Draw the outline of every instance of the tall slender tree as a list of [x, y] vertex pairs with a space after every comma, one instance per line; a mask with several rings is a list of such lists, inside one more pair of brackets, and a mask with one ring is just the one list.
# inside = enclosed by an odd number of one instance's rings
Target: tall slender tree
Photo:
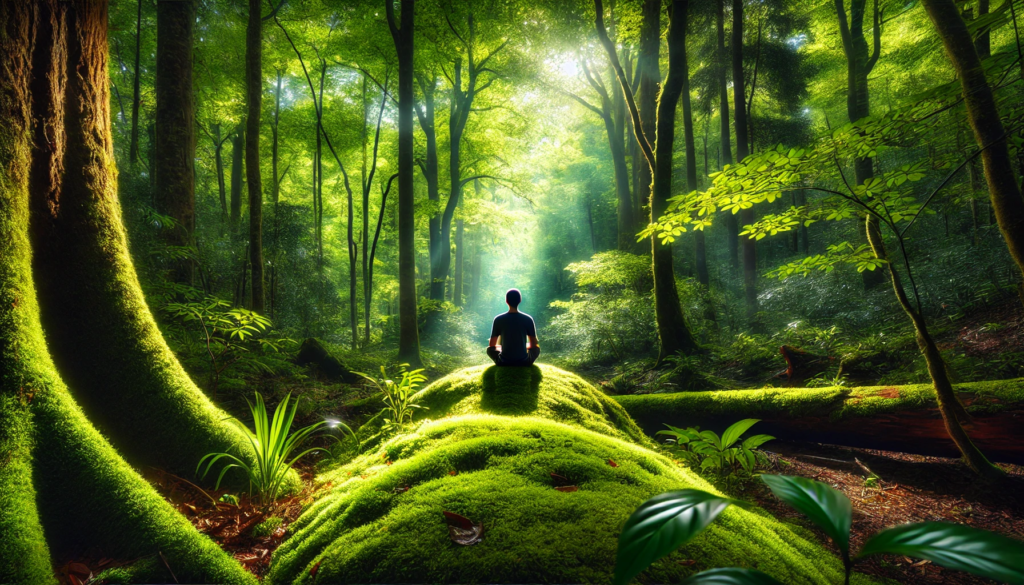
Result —
[[136, 30], [135, 37], [136, 44], [135, 49], [133, 76], [133, 89], [132, 112], [129, 154], [130, 164], [135, 165], [139, 158], [139, 114], [141, 98], [141, 93], [140, 89], [141, 83], [141, 27], [143, 0], [137, 0]]
[[413, 145], [414, 21], [415, 0], [400, 0], [400, 13], [396, 19], [395, 9], [393, 0], [385, 0], [386, 15], [398, 57], [398, 97], [399, 101], [398, 142], [399, 165], [398, 176], [399, 183], [398, 206], [399, 240], [399, 318], [400, 325], [399, 360], [419, 368], [422, 362], [420, 358], [415, 271], [415, 224], [413, 170], [414, 160]]
[[[656, 130], [656, 141], [653, 148], [645, 125], [613, 43], [605, 29], [602, 1], [595, 0], [596, 26], [599, 38], [612, 63], [631, 114], [636, 139], [643, 153], [653, 180], [651, 191], [651, 221], [661, 217], [667, 208], [672, 189], [672, 157], [674, 146], [675, 112], [685, 84], [683, 65], [686, 49], [687, 1], [675, 0], [671, 3], [669, 31], [667, 35], [669, 50], [669, 68], [657, 101]], [[652, 235], [652, 247], [655, 305], [660, 345], [658, 362], [679, 353], [692, 354], [698, 347], [683, 314], [675, 282], [671, 245]], [[660, 38], [660, 1], [645, 3], [643, 38]], [[653, 61], [647, 63], [647, 75], [654, 74], [652, 91], [656, 91], [659, 77], [656, 52]], [[640, 86], [642, 98], [645, 82], [641, 78]]]
[[249, 0], [249, 11], [246, 38], [246, 86], [247, 118], [245, 151], [249, 209], [249, 240], [248, 245], [251, 281], [251, 309], [259, 314], [265, 312], [264, 265], [263, 258], [262, 209], [263, 197], [260, 164], [260, 129], [262, 109], [262, 19], [260, 0]]
[[[716, 80], [719, 92], [720, 146], [721, 166], [730, 165], [733, 161], [732, 156], [730, 122], [730, 111], [727, 82], [729, 62], [729, 55], [725, 43], [724, 10], [725, 0], [716, 0]], [[738, 218], [733, 213], [725, 213], [725, 220], [727, 235], [727, 247], [730, 264], [734, 269], [739, 269], [739, 225]]]
[[[734, 103], [734, 122], [736, 138], [736, 159], [741, 162], [749, 153], [749, 130], [747, 114], [745, 80], [743, 61], [744, 23], [744, 0], [733, 0], [731, 48], [731, 55]], [[758, 304], [756, 283], [757, 279], [757, 266], [756, 241], [751, 237], [741, 238], [744, 292], [748, 325], [756, 326]], [[754, 212], [751, 206], [739, 212], [739, 223], [743, 226], [754, 224]]]

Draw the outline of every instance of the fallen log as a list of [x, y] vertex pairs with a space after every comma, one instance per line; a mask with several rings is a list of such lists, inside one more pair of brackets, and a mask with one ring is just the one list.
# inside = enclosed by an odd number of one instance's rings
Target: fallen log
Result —
[[[677, 427], [699, 427], [721, 433], [728, 425], [745, 418], [761, 418], [756, 431], [782, 439], [888, 450], [934, 456], [957, 457], [959, 452], [947, 435], [936, 405], [931, 384], [897, 386], [806, 388], [779, 388], [614, 396], [646, 433], [653, 434], [668, 424]], [[993, 461], [1024, 464], [1024, 379], [959, 384], [955, 387], [973, 419], [966, 427], [975, 444]]]
[[359, 381], [360, 377], [349, 370], [347, 366], [340, 359], [333, 355], [316, 338], [307, 338], [302, 343], [294, 362], [298, 365], [312, 365], [319, 374], [328, 380], [352, 383]]

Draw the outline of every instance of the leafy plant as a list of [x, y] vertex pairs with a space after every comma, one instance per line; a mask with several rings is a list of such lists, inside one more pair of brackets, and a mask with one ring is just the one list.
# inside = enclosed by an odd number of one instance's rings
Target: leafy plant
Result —
[[427, 380], [422, 369], [407, 371], [408, 364], [401, 364], [400, 379], [397, 383], [388, 377], [384, 366], [380, 367], [381, 377], [375, 378], [362, 373], [356, 372], [376, 387], [382, 393], [382, 400], [385, 404], [382, 431], [387, 434], [398, 431], [412, 421], [415, 409], [426, 409], [426, 407], [412, 403], [412, 397], [418, 389], [419, 385]]
[[[1024, 583], [1024, 543], [995, 533], [962, 525], [940, 522], [906, 524], [884, 530], [869, 538], [856, 557], [851, 557], [849, 548], [852, 505], [845, 495], [824, 483], [800, 477], [762, 474], [762, 479], [777, 497], [806, 515], [833, 540], [842, 555], [847, 585], [854, 565], [866, 557], [875, 554], [896, 554], [924, 559], [946, 568], [968, 572], [989, 579], [1019, 585]], [[654, 562], [669, 554], [701, 532], [729, 505], [744, 503], [697, 490], [681, 490], [658, 495], [645, 502], [630, 516], [620, 536], [615, 572], [615, 585], [625, 585]], [[698, 573], [683, 582], [690, 585], [781, 585], [777, 580], [759, 571], [736, 568], [718, 568]]]
[[656, 434], [669, 437], [673, 452], [690, 466], [722, 476], [728, 480], [735, 477], [741, 470], [750, 476], [758, 466], [766, 464], [767, 459], [757, 448], [775, 437], [763, 434], [751, 436], [739, 443], [741, 436], [760, 420], [758, 419], [745, 419], [735, 423], [726, 429], [721, 437], [711, 430], [700, 431], [698, 427], [682, 429], [665, 424], [669, 430], [661, 430]]
[[255, 431], [250, 430], [244, 423], [234, 418], [229, 420], [246, 435], [255, 455], [255, 462], [251, 464], [232, 454], [223, 452], [206, 454], [200, 461], [196, 473], [207, 463], [200, 477], [205, 477], [216, 463], [222, 459], [233, 461], [222, 468], [218, 476], [215, 488], [219, 487], [226, 472], [234, 468], [242, 469], [248, 475], [250, 496], [255, 491], [262, 507], [276, 500], [289, 471], [298, 459], [314, 451], [326, 451], [319, 447], [309, 448], [292, 457], [293, 453], [319, 428], [327, 423], [323, 420], [290, 433], [298, 405], [297, 399], [289, 408], [290, 393], [280, 402], [271, 420], [262, 396], [256, 392], [255, 404], [248, 402], [253, 418]]
[[[278, 352], [284, 344], [292, 341], [284, 338], [274, 339], [262, 335], [272, 328], [271, 320], [255, 312], [242, 308], [235, 308], [227, 301], [210, 296], [197, 300], [188, 296], [184, 302], [166, 302], [163, 307], [165, 313], [185, 326], [196, 324], [201, 332], [201, 342], [210, 363], [210, 391], [215, 398], [221, 375], [225, 370], [256, 350]], [[260, 367], [260, 362], [252, 360], [254, 367]]]

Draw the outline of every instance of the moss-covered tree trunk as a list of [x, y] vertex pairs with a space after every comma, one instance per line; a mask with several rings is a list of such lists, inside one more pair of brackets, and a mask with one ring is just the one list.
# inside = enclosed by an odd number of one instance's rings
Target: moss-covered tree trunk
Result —
[[385, 5], [388, 22], [397, 52], [399, 75], [399, 129], [398, 145], [399, 165], [398, 174], [399, 188], [398, 207], [399, 239], [399, 361], [411, 364], [412, 368], [420, 367], [419, 341], [415, 270], [415, 221], [413, 171], [414, 159], [413, 146], [414, 16], [415, 0], [400, 0], [400, 22], [396, 21], [393, 2], [386, 0]]
[[[94, 23], [69, 31], [69, 40], [79, 42], [79, 52], [69, 56], [66, 93], [34, 91], [37, 156], [34, 160], [32, 202], [33, 269], [49, 346], [63, 378], [70, 384], [80, 405], [134, 465], [162, 467], [179, 475], [193, 477], [199, 459], [205, 454], [234, 447], [251, 452], [239, 431], [225, 421], [226, 416], [195, 386], [167, 346], [144, 299], [128, 249], [116, 188], [116, 173], [110, 129], [107, 78], [106, 20], [104, 7], [102, 25]], [[105, 3], [85, 1], [90, 15]]]
[[91, 179], [83, 188], [112, 187], [114, 180], [106, 77], [107, 13], [106, 1], [0, 2], [0, 112], [5, 122], [0, 128], [0, 318], [0, 444], [4, 457], [0, 472], [0, 582], [29, 585], [56, 583], [52, 563], [88, 546], [116, 559], [145, 558], [130, 569], [120, 569], [122, 576], [153, 583], [173, 579], [157, 556], [161, 553], [179, 580], [190, 582], [256, 583], [256, 579], [166, 503], [112, 448], [75, 403], [51, 361], [40, 323], [29, 234], [30, 195], [49, 196], [67, 193], [67, 183]]
[[249, 255], [251, 282], [251, 309], [258, 313], [263, 313], [265, 309], [262, 214], [262, 185], [260, 163], [260, 148], [259, 144], [262, 107], [262, 39], [261, 0], [249, 0], [249, 11], [246, 38], [246, 86], [247, 118], [245, 151], [249, 209]]
[[[166, 243], [171, 246], [186, 247], [193, 245], [195, 225], [195, 180], [194, 163], [196, 146], [192, 75], [193, 34], [196, 18], [196, 6], [194, 0], [183, 0], [175, 2], [158, 2], [157, 7], [157, 30], [156, 97], [154, 161], [154, 201], [157, 212], [172, 218], [176, 225], [165, 226], [161, 232]], [[191, 259], [183, 259], [175, 262], [173, 277], [176, 281], [191, 283], [194, 269]]]
[[980, 155], [994, 214], [1009, 251], [1020, 271], [1024, 274], [1024, 198], [1015, 177], [1009, 154], [1006, 132], [1001, 121], [992, 90], [987, 80], [973, 39], [955, 3], [950, 0], [924, 0], [924, 5], [941, 39], [961, 85], [969, 121], [979, 148], [983, 149]]

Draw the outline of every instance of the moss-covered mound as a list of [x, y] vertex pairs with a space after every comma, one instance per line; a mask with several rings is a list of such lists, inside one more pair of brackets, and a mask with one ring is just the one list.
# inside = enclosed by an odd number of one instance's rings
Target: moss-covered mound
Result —
[[[416, 399], [430, 408], [420, 425], [320, 477], [332, 487], [290, 527], [290, 537], [275, 554], [270, 576], [271, 583], [313, 583], [327, 583], [476, 583], [609, 582], [613, 568], [618, 534], [628, 515], [645, 499], [660, 492], [688, 487], [712, 490], [704, 481], [648, 448], [637, 427], [615, 403], [577, 377], [552, 367], [512, 369], [476, 368], [460, 371], [425, 388]], [[788, 583], [834, 583], [842, 579], [836, 558], [762, 511], [730, 508], [705, 534], [648, 570], [647, 578], [660, 582], [675, 582], [696, 571], [716, 566], [755, 566]], [[458, 513], [484, 526], [483, 541], [473, 546], [460, 546], [451, 541], [442, 511]], [[579, 489], [575, 492], [556, 491], [551, 474], [564, 476]]]

